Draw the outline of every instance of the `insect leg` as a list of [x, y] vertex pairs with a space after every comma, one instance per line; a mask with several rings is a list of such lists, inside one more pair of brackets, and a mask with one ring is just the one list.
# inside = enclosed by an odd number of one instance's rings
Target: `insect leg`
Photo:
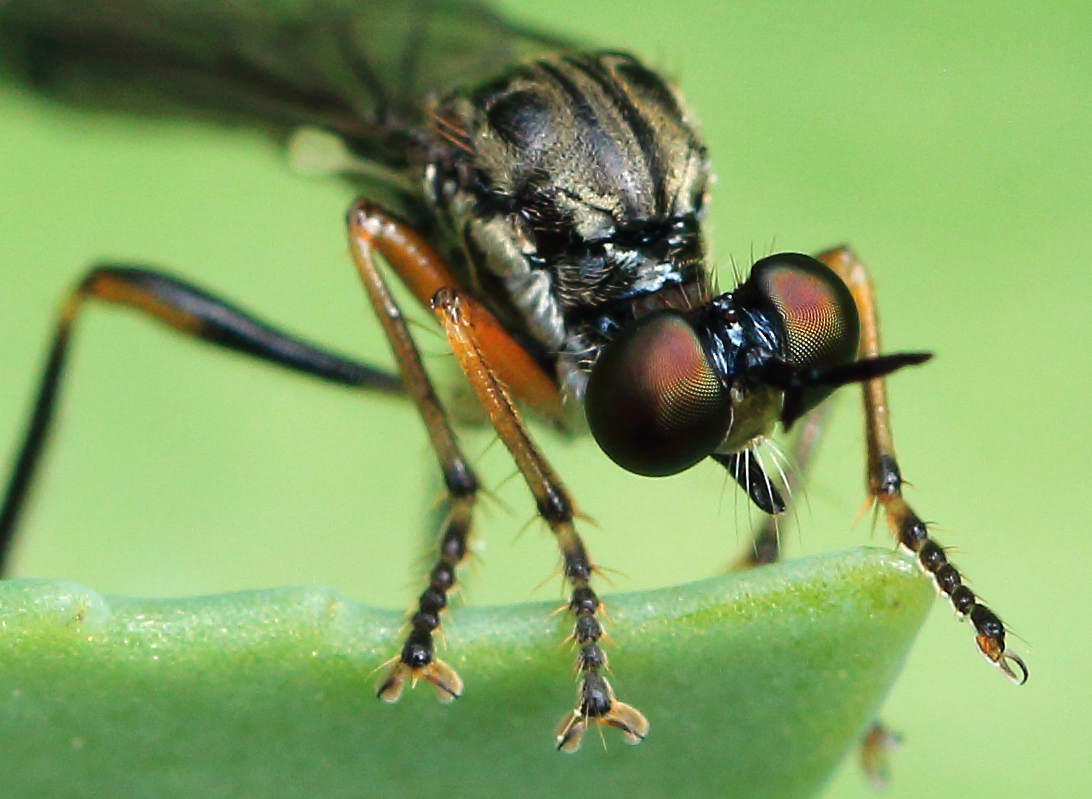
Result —
[[[870, 496], [884, 507], [887, 523], [898, 544], [914, 554], [921, 567], [932, 577], [938, 591], [947, 597], [958, 615], [963, 618], [969, 617], [976, 631], [976, 645], [981, 654], [1014, 682], [1021, 684], [1028, 678], [1028, 671], [1021, 657], [1006, 647], [1006, 629], [1000, 618], [977, 599], [974, 593], [964, 584], [958, 571], [948, 560], [943, 548], [929, 537], [927, 526], [903, 498], [901, 491], [903, 481], [895, 453], [884, 379], [873, 379], [862, 384], [867, 442], [867, 485]], [[817, 256], [846, 282], [859, 308], [861, 325], [860, 358], [877, 357], [880, 351], [878, 316], [873, 289], [866, 268], [848, 247], [838, 247]]]
[[439, 558], [429, 577], [429, 585], [418, 599], [416, 611], [409, 620], [409, 630], [401, 651], [377, 690], [377, 697], [389, 703], [397, 702], [407, 681], [413, 684], [422, 676], [436, 687], [441, 701], [446, 703], [460, 697], [464, 683], [454, 669], [435, 657], [433, 633], [440, 627], [439, 613], [447, 606], [447, 595], [456, 583], [456, 568], [466, 554], [478, 484], [477, 478], [464, 455], [425, 369], [404, 317], [375, 264], [372, 252], [379, 251], [392, 265], [397, 264], [399, 251], [392, 240], [403, 229], [385, 230], [381, 226], [389, 218], [369, 203], [357, 202], [349, 212], [348, 221], [351, 253], [368, 295], [399, 364], [403, 384], [414, 400], [439, 460], [448, 494], [448, 513], [440, 540]]
[[496, 322], [473, 298], [451, 289], [441, 289], [433, 299], [433, 308], [443, 327], [453, 351], [499, 436], [515, 460], [535, 499], [540, 516], [549, 524], [561, 550], [564, 575], [572, 588], [567, 608], [574, 617], [573, 639], [579, 647], [577, 667], [581, 675], [577, 706], [562, 721], [557, 729], [556, 748], [563, 751], [576, 752], [589, 723], [600, 723], [620, 729], [627, 744], [636, 744], [646, 738], [649, 722], [636, 708], [615, 699], [612, 687], [603, 673], [608, 667], [606, 655], [598, 644], [604, 633], [599, 620], [602, 603], [590, 584], [594, 566], [573, 524], [575, 509], [569, 493], [529, 437], [505, 385], [487, 362], [478, 340], [498, 332], [488, 330]]
[[[354, 241], [367, 242], [368, 246], [380, 252], [405, 285], [425, 308], [429, 308], [436, 293], [443, 288], [462, 288], [460, 282], [428, 242], [408, 225], [374, 203], [366, 200], [358, 200], [349, 212], [349, 223]], [[561, 402], [556, 383], [537, 361], [495, 321], [487, 327], [489, 339], [478, 341], [488, 353], [497, 375], [521, 404], [543, 417], [561, 419]], [[483, 308], [482, 313], [492, 318], [492, 314]]]
[[222, 299], [180, 279], [150, 268], [118, 264], [104, 264], [92, 267], [68, 297], [61, 311], [28, 425], [0, 509], [0, 575], [11, 550], [15, 531], [49, 434], [69, 348], [78, 314], [86, 300], [92, 299], [134, 308], [180, 331], [210, 343], [337, 384], [387, 393], [404, 393], [399, 378], [307, 343], [279, 330]]
[[[485, 307], [460, 290], [458, 282], [431, 247], [410, 228], [370, 202], [358, 201], [349, 212], [349, 225], [354, 257], [403, 367], [403, 380], [417, 399], [442, 462], [454, 441], [404, 324], [371, 259], [372, 249], [379, 251], [420, 301], [429, 302], [439, 319], [463, 371], [501, 439], [514, 458], [535, 497], [540, 515], [549, 523], [562, 551], [563, 571], [573, 590], [567, 607], [574, 616], [573, 638], [580, 647], [577, 664], [582, 676], [578, 706], [562, 722], [557, 735], [557, 749], [575, 752], [589, 723], [596, 722], [619, 728], [628, 743], [639, 743], [647, 734], [649, 723], [638, 710], [615, 699], [605, 675], [606, 657], [598, 643], [604, 634], [598, 616], [602, 604], [590, 585], [593, 565], [573, 525], [574, 509], [569, 494], [527, 435], [510, 393], [543, 415], [556, 417], [561, 411], [556, 385]], [[381, 690], [388, 688], [396, 694], [412, 671], [405, 652]]]

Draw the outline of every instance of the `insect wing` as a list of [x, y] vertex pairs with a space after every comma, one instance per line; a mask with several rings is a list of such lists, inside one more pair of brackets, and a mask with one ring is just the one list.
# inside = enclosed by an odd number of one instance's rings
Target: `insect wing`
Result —
[[485, 80], [515, 61], [567, 46], [563, 40], [515, 26], [484, 5], [436, 0], [285, 0], [112, 0], [108, 3], [85, 0], [13, 0], [0, 4], [0, 54], [5, 72], [74, 104], [157, 114], [196, 112], [224, 121], [258, 124], [283, 134], [306, 124], [338, 133], [359, 151], [396, 163], [406, 143], [391, 133], [423, 122], [423, 101], [432, 95]]

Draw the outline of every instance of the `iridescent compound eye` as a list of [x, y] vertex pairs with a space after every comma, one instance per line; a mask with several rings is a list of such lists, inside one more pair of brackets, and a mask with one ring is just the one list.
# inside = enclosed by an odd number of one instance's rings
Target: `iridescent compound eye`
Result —
[[722, 440], [729, 427], [732, 409], [729, 395], [710, 364], [691, 324], [676, 311], [657, 311], [630, 325], [604, 348], [591, 371], [585, 398], [585, 413], [592, 434], [607, 456], [625, 469], [645, 476], [665, 476], [683, 471], [711, 454]]
[[[759, 260], [752, 269], [749, 282], [773, 306], [784, 325], [786, 337], [787, 359], [790, 364], [803, 370], [824, 370], [852, 362], [857, 356], [860, 333], [860, 324], [857, 306], [847, 286], [831, 269], [812, 257], [797, 253], [783, 253]], [[833, 391], [833, 387], [808, 388], [804, 409], [813, 407]]]

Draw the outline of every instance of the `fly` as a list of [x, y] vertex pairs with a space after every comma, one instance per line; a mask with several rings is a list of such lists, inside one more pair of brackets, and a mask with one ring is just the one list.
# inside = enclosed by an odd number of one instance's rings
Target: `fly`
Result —
[[[904, 498], [890, 427], [884, 380], [893, 370], [927, 361], [928, 353], [881, 354], [875, 299], [864, 264], [845, 246], [813, 256], [786, 252], [758, 260], [740, 286], [718, 295], [707, 264], [702, 226], [711, 165], [691, 112], [673, 86], [628, 53], [593, 50], [511, 23], [483, 5], [440, 0], [324, 0], [293, 11], [246, 0], [224, 5], [203, 0], [11, 0], [0, 9], [0, 47], [10, 74], [68, 102], [140, 112], [184, 112], [268, 129], [281, 138], [314, 128], [335, 139], [357, 166], [345, 172], [365, 196], [349, 209], [347, 224], [352, 259], [400, 366], [397, 377], [299, 340], [184, 279], [142, 264], [96, 264], [84, 276], [62, 310], [27, 431], [0, 510], [0, 552], [8, 551], [48, 434], [75, 320], [87, 299], [129, 306], [190, 336], [325, 380], [411, 398], [424, 421], [446, 484], [448, 509], [425, 588], [376, 693], [392, 704], [419, 677], [433, 684], [445, 703], [463, 694], [463, 680], [435, 652], [434, 640], [467, 549], [479, 484], [436, 393], [376, 256], [434, 313], [476, 397], [522, 474], [560, 549], [580, 679], [576, 704], [561, 720], [554, 737], [558, 750], [576, 751], [589, 725], [605, 723], [633, 745], [645, 739], [651, 725], [639, 709], [619, 699], [610, 680], [595, 565], [577, 531], [572, 496], [529, 436], [521, 414], [535, 414], [571, 431], [588, 431], [618, 466], [645, 476], [673, 475], [709, 458], [721, 464], [760, 510], [773, 516], [786, 510], [781, 488], [766, 472], [755, 447], [776, 429], [800, 423], [802, 454], [821, 423], [822, 401], [839, 385], [861, 384], [865, 401], [868, 490], [900, 546], [912, 553], [959, 615], [972, 621], [980, 654], [1018, 683], [1028, 676], [1022, 659], [1006, 647], [1006, 626], [972, 592]], [[776, 538], [759, 533], [750, 564], [778, 558]]]

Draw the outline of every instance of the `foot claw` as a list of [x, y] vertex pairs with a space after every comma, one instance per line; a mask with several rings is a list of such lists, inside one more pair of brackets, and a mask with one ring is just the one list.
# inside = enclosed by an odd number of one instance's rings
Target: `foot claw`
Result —
[[[1006, 648], [995, 639], [984, 635], [978, 635], [976, 639], [977, 648], [986, 660], [1000, 669], [1004, 675], [1017, 685], [1023, 685], [1029, 677], [1029, 671], [1023, 659], [1015, 652]], [[1013, 669], [1012, 663], [1018, 668], [1019, 674]]]
[[637, 745], [646, 738], [650, 728], [647, 718], [633, 706], [616, 700], [608, 681], [597, 672], [588, 672], [579, 691], [580, 703], [571, 713], [562, 719], [557, 728], [556, 750], [573, 753], [579, 750], [584, 734], [592, 722], [619, 729], [626, 744]]
[[650, 724], [645, 716], [640, 711], [628, 704], [615, 700], [608, 714], [602, 717], [602, 722], [621, 731], [625, 744], [636, 745], [640, 743], [646, 738], [650, 728]]
[[438, 698], [441, 703], [448, 704], [461, 696], [464, 688], [464, 682], [455, 670], [439, 659], [435, 659], [420, 670], [420, 675], [432, 684], [437, 690]]
[[390, 670], [387, 676], [380, 684], [377, 690], [377, 698], [389, 704], [397, 702], [400, 698], [406, 681], [411, 675], [411, 669], [398, 661]]
[[587, 729], [588, 723], [586, 717], [582, 716], [578, 708], [562, 719], [557, 729], [555, 750], [573, 754], [580, 749], [583, 736]]
[[[1022, 658], [1016, 653], [1008, 649], [1004, 649], [1000, 654], [996, 660], [990, 659], [1002, 672], [1011, 681], [1017, 685], [1022, 685], [1027, 682], [1029, 675], [1028, 669]], [[1019, 671], [1019, 675], [1014, 671], [1011, 664], [1015, 664]]]
[[377, 689], [377, 697], [390, 705], [400, 700], [407, 679], [412, 687], [415, 686], [418, 679], [422, 677], [436, 687], [439, 701], [444, 704], [450, 703], [461, 696], [464, 686], [464, 682], [455, 670], [439, 659], [434, 659], [417, 670], [399, 661], [390, 670], [387, 676]]

